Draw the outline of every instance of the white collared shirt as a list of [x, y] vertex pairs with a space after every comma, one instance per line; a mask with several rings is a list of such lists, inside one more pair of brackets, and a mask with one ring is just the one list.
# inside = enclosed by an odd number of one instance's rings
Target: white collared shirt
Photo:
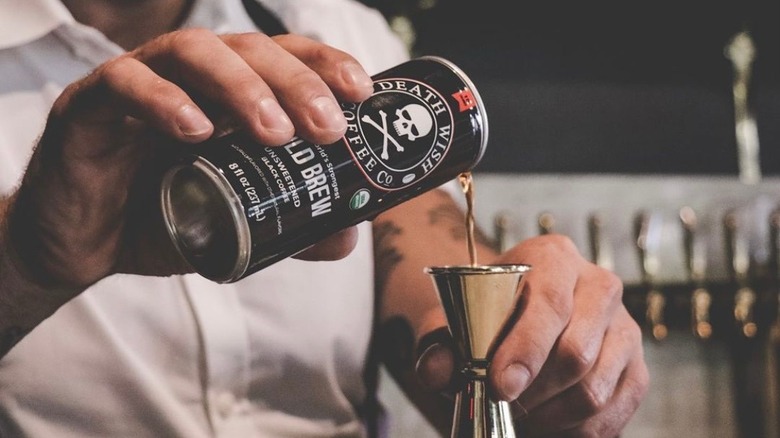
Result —
[[[304, 262], [288, 259], [232, 285], [218, 285], [195, 275], [158, 278], [116, 274], [100, 282], [55, 312], [0, 361], [0, 437], [101, 437], [356, 437], [365, 435], [357, 410], [367, 396], [363, 375], [373, 315], [373, 286], [370, 226], [362, 224], [360, 242], [351, 256], [338, 262]], [[58, 0], [0, 0], [0, 194], [9, 194], [20, 179], [51, 104], [65, 86], [123, 51], [94, 29], [78, 24]], [[386, 27], [382, 15], [350, 0], [267, 0], [266, 5], [277, 14], [292, 32], [302, 33], [352, 53], [372, 74], [407, 59], [405, 48]], [[196, 0], [185, 26], [207, 27], [219, 32], [240, 32], [254, 29], [239, 0]]]

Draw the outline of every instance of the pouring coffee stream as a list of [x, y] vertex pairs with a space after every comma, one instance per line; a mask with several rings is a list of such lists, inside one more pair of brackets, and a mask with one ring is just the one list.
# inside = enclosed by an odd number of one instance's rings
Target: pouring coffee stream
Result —
[[474, 219], [474, 192], [473, 177], [471, 172], [463, 172], [458, 177], [462, 190], [465, 195], [467, 208], [466, 215], [466, 228], [467, 242], [471, 266], [477, 266], [477, 258], [474, 229], [475, 228]]
[[456, 395], [451, 434], [451, 438], [517, 438], [510, 407], [508, 401], [494, 401], [487, 393], [487, 375], [494, 352], [507, 332], [506, 328], [512, 319], [520, 288], [520, 281], [531, 266], [520, 264], [478, 265], [475, 241], [473, 180], [470, 172], [464, 172], [457, 176], [466, 197], [467, 211], [465, 223], [470, 261], [470, 265], [442, 266], [431, 266], [424, 270], [431, 276], [445, 313], [449, 329], [464, 364], [460, 371], [465, 383]]

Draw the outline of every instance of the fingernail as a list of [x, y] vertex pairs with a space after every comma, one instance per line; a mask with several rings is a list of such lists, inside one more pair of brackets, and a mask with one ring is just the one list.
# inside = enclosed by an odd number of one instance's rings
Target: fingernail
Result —
[[350, 62], [344, 65], [342, 69], [342, 76], [347, 84], [367, 88], [373, 88], [373, 82], [369, 75], [358, 65]]
[[507, 400], [515, 400], [527, 386], [530, 376], [529, 372], [524, 366], [515, 363], [505, 368], [501, 375], [501, 391]]
[[191, 105], [184, 105], [179, 111], [177, 115], [176, 122], [180, 130], [184, 135], [191, 136], [196, 136], [204, 134], [210, 131], [213, 127], [213, 126], [209, 119], [198, 109]]
[[284, 111], [274, 99], [270, 98], [263, 98], [258, 105], [258, 112], [261, 124], [267, 130], [278, 132], [288, 132], [293, 130], [293, 126], [291, 121]]
[[328, 131], [337, 132], [345, 130], [347, 125], [346, 121], [343, 116], [341, 109], [332, 98], [322, 96], [316, 98], [311, 102], [312, 116], [312, 120], [317, 127]]

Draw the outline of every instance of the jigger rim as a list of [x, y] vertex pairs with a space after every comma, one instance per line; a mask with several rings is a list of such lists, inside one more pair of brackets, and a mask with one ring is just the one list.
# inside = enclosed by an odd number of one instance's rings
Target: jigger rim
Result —
[[469, 275], [477, 275], [503, 273], [519, 273], [524, 274], [531, 270], [531, 265], [525, 264], [488, 264], [486, 265], [456, 265], [430, 266], [423, 269], [426, 273], [435, 275], [446, 274]]

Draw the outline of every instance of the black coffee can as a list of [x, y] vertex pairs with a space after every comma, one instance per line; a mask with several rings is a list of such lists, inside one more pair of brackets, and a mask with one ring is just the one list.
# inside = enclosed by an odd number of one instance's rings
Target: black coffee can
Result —
[[335, 232], [373, 218], [379, 213], [452, 180], [475, 166], [484, 154], [488, 135], [488, 124], [483, 104], [474, 85], [456, 65], [439, 57], [425, 56], [408, 61], [374, 76], [374, 93], [362, 103], [342, 103], [341, 107], [348, 122], [347, 132], [340, 141], [329, 145], [318, 145], [296, 138], [282, 146], [270, 147], [259, 144], [247, 135], [237, 132], [186, 148], [186, 154], [164, 174], [161, 190], [163, 216], [174, 245], [196, 272], [220, 284], [234, 282], [307, 248]]

